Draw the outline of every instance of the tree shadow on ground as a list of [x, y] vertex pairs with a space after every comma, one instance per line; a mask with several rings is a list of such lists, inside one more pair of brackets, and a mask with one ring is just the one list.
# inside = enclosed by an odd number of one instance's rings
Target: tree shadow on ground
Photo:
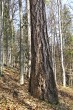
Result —
[[58, 105], [54, 105], [53, 108], [55, 110], [71, 110], [69, 106], [64, 103], [59, 103]]

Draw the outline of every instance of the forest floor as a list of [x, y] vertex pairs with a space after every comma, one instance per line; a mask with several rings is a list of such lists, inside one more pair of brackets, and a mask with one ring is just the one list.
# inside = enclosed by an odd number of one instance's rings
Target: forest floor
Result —
[[34, 98], [29, 94], [28, 89], [28, 80], [29, 79], [25, 78], [25, 82], [24, 85], [20, 86], [19, 81], [19, 75], [18, 71], [13, 69], [5, 68], [4, 70], [4, 74], [1, 78], [0, 76], [0, 110], [73, 110], [73, 89], [68, 88], [58, 87], [59, 100], [59, 104], [57, 105], [52, 105], [48, 103], [41, 100], [39, 100], [35, 98]]

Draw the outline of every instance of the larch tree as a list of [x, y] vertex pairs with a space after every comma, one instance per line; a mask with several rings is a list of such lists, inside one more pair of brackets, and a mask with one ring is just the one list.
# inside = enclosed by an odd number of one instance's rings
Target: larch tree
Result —
[[30, 1], [30, 5], [31, 21], [31, 70], [29, 86], [29, 91], [31, 94], [33, 96], [40, 99], [49, 101], [50, 103], [54, 103], [54, 104], [58, 103], [58, 95], [56, 86], [54, 76], [52, 64], [52, 59], [50, 55], [50, 49], [47, 31], [46, 14], [45, 9], [45, 5], [44, 0], [32, 0]]

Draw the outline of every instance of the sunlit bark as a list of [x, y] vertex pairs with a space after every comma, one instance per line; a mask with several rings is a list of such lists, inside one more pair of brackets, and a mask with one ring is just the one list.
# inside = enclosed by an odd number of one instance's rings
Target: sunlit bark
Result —
[[47, 31], [46, 19], [45, 8], [44, 0], [31, 0], [30, 3], [31, 19], [31, 49], [32, 47], [31, 52], [31, 73], [30, 77], [29, 90], [32, 96], [33, 94], [33, 96], [44, 100], [48, 100], [51, 103], [57, 103], [58, 101], [58, 96], [55, 82], [53, 70], [52, 63], [52, 59], [50, 55], [50, 52]]

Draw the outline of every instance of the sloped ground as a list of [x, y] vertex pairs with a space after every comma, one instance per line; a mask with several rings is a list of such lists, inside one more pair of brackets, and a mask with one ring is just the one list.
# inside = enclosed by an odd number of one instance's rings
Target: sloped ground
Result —
[[[46, 103], [48, 102], [41, 101], [29, 95], [28, 88], [28, 82], [27, 78], [25, 78], [25, 82], [24, 85], [20, 86], [19, 81], [19, 74], [17, 70], [10, 69], [6, 68], [8, 69], [5, 68], [4, 72], [4, 76], [0, 77], [0, 110], [73, 110], [73, 101], [72, 96], [73, 98], [73, 92], [69, 92], [69, 89], [67, 89], [60, 87], [59, 90], [59, 97], [60, 103], [57, 105], [53, 105]], [[70, 91], [72, 91], [71, 89]]]

